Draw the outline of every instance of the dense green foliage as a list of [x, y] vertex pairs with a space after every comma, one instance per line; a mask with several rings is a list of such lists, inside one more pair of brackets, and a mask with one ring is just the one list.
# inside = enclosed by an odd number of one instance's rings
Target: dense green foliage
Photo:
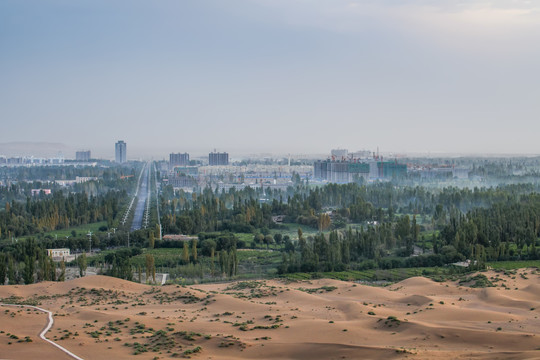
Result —
[[[311, 186], [296, 175], [292, 186], [284, 191], [265, 189], [261, 187], [217, 192], [208, 187], [199, 193], [186, 193], [165, 185], [161, 190], [159, 205], [163, 233], [194, 235], [189, 241], [160, 240], [157, 226], [129, 233], [123, 229], [111, 232], [130, 199], [128, 195], [136, 183], [136, 169], [121, 168], [76, 170], [67, 167], [62, 169], [22, 170], [34, 182], [19, 182], [0, 188], [0, 197], [7, 199], [0, 211], [0, 238], [4, 239], [0, 249], [0, 282], [21, 283], [64, 278], [65, 273], [45, 255], [45, 248], [69, 247], [73, 251], [88, 251], [92, 241], [92, 248], [105, 250], [102, 255], [89, 257], [81, 256], [76, 263], [82, 276], [87, 265], [99, 267], [106, 274], [132, 280], [144, 268], [153, 278], [157, 268], [166, 269], [173, 279], [184, 278], [212, 279], [250, 274], [349, 273], [381, 270], [444, 267], [451, 263], [469, 261], [469, 269], [482, 269], [488, 261], [519, 261], [539, 259], [540, 213], [539, 183], [502, 185], [494, 187], [471, 188], [406, 185], [408, 180], [375, 183], [331, 184], [319, 187]], [[77, 185], [66, 190], [56, 187], [52, 195], [28, 196], [29, 189], [40, 184], [35, 180], [59, 176], [59, 171], [65, 172], [64, 177], [76, 175], [100, 176], [99, 180]], [[472, 174], [495, 174], [502, 176], [515, 165], [499, 167], [486, 164], [473, 168]], [[99, 231], [88, 239], [84, 232], [72, 230], [74, 226], [90, 224], [100, 222]], [[49, 232], [68, 228], [71, 235], [59, 236]], [[28, 237], [18, 242], [11, 241], [12, 237]], [[529, 169], [528, 176], [535, 176]], [[129, 241], [131, 248], [124, 248]]]
[[[6, 186], [0, 186], [0, 203], [4, 204], [7, 202], [20, 201], [24, 202], [31, 194], [31, 189], [51, 189], [53, 193], [60, 191], [65, 191], [66, 187], [56, 182], [58, 180], [70, 180], [74, 181], [77, 177], [83, 177], [96, 178], [98, 179], [74, 184], [69, 186], [69, 191], [79, 193], [85, 192], [89, 195], [95, 196], [106, 193], [111, 190], [120, 191], [128, 191], [133, 188], [136, 180], [137, 167], [101, 167], [87, 166], [83, 167], [65, 166], [27, 167], [0, 167], [0, 179], [4, 180]], [[46, 198], [46, 195], [40, 195], [39, 198]]]
[[30, 284], [36, 281], [49, 281], [62, 280], [65, 273], [65, 269], [62, 263], [56, 264], [47, 254], [46, 249], [41, 246], [32, 238], [14, 245], [9, 252], [0, 252], [0, 285], [3, 285], [7, 278], [8, 284], [17, 284], [22, 282], [25, 284]]
[[[284, 215], [284, 222], [293, 222], [319, 228], [321, 221], [320, 215], [322, 211], [334, 209], [339, 217], [333, 221], [334, 227], [343, 226], [348, 222], [359, 223], [372, 220], [393, 222], [396, 214], [401, 213], [427, 215], [442, 223], [451, 211], [465, 212], [477, 208], [488, 207], [494, 204], [508, 202], [534, 191], [536, 187], [532, 185], [511, 185], [494, 188], [477, 188], [473, 189], [452, 187], [440, 189], [432, 189], [421, 187], [396, 186], [391, 183], [377, 183], [370, 185], [344, 184], [346, 185], [331, 184], [318, 188], [302, 186], [283, 193], [276, 191], [249, 188], [239, 191], [232, 189], [228, 192], [217, 193], [207, 188], [202, 194], [188, 194], [181, 191], [175, 194], [169, 189], [165, 189], [161, 203], [162, 223], [166, 232], [173, 233], [195, 234], [207, 231], [218, 231], [249, 232], [266, 227], [276, 227], [271, 216]], [[263, 197], [267, 198], [265, 202], [258, 201]]]
[[440, 238], [443, 245], [453, 246], [457, 251], [467, 257], [475, 256], [474, 251], [482, 252], [478, 256], [488, 260], [508, 260], [516, 257], [528, 259], [537, 259], [538, 255], [536, 246], [540, 232], [540, 195], [532, 194], [528, 196], [522, 196], [518, 199], [514, 199], [496, 204], [486, 209], [481, 208], [470, 211], [465, 215], [457, 213], [451, 215], [447, 225], [442, 229]]
[[124, 192], [110, 191], [103, 195], [90, 197], [85, 193], [66, 193], [59, 191], [42, 199], [27, 197], [25, 203], [13, 201], [5, 204], [5, 211], [0, 211], [0, 238], [9, 238], [35, 234], [35, 233], [67, 228], [73, 226], [101, 221], [106, 221], [110, 226], [120, 210], [120, 205], [128, 195]]

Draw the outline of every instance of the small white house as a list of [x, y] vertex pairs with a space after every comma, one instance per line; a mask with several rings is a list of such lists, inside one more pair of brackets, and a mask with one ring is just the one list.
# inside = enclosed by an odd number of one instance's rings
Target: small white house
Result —
[[70, 249], [68, 248], [61, 248], [59, 249], [47, 249], [48, 256], [53, 258], [54, 259], [64, 259], [70, 256]]

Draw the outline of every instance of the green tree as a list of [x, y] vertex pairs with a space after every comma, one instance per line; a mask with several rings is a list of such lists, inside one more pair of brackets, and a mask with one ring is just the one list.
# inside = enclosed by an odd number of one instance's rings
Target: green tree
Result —
[[146, 254], [145, 258], [146, 262], [146, 273], [147, 281], [149, 281], [151, 275], [153, 277], [153, 281], [154, 283], [156, 282], [155, 277], [155, 261], [154, 256], [150, 254]]
[[7, 258], [5, 254], [4, 253], [0, 253], [0, 285], [4, 285], [7, 274]]
[[396, 237], [397, 237], [403, 240], [404, 239], [410, 234], [410, 219], [408, 215], [405, 215], [400, 218], [396, 224], [395, 233]]
[[215, 252], [216, 246], [217, 246], [215, 241], [212, 239], [206, 239], [201, 242], [201, 252], [203, 256], [210, 256], [213, 249]]
[[79, 273], [80, 277], [83, 277], [87, 268], [87, 260], [86, 255], [87, 254], [83, 253], [77, 258], [77, 264], [79, 269]]
[[331, 222], [330, 216], [328, 214], [324, 213], [321, 213], [317, 219], [318, 227], [320, 232], [324, 231], [325, 230], [330, 226]]
[[264, 235], [259, 233], [260, 234], [255, 234], [254, 237], [254, 243], [257, 245], [259, 245], [263, 243], [264, 239]]
[[215, 249], [213, 246], [211, 249], [210, 262], [211, 260], [211, 275], [214, 276], [215, 270]]
[[420, 227], [417, 223], [416, 219], [416, 215], [414, 215], [413, 218], [411, 226], [411, 234], [415, 242], [417, 242], [419, 238], [420, 228]]
[[38, 282], [51, 280], [49, 278], [50, 271], [49, 273], [49, 271], [48, 267], [49, 263], [48, 261], [48, 257], [46, 256], [44, 251], [38, 251], [38, 263], [37, 280]]
[[155, 244], [155, 240], [154, 233], [152, 232], [150, 232], [149, 239], [149, 249], [154, 249]]
[[192, 254], [193, 262], [196, 263], [198, 258], [197, 255], [198, 255], [197, 250], [197, 239], [193, 239], [192, 242]]
[[236, 276], [237, 275], [238, 267], [239, 260], [237, 254], [237, 250], [238, 249], [234, 248], [231, 250], [232, 254], [233, 270], [232, 276]]
[[183, 243], [183, 247], [182, 260], [183, 264], [189, 264], [190, 262], [189, 249], [188, 244], [185, 240]]
[[227, 253], [225, 250], [221, 250], [220, 254], [219, 252], [218, 255], [218, 261], [220, 266], [221, 274], [224, 276], [226, 276], [226, 269], [228, 269], [228, 258]]
[[58, 277], [58, 281], [65, 281], [65, 278], [66, 268], [64, 260], [62, 259], [60, 263], [60, 273]]
[[274, 242], [277, 244], [275, 245], [281, 246], [283, 243], [283, 238], [282, 234], [278, 233], [274, 234]]
[[266, 235], [264, 238], [264, 242], [266, 245], [268, 251], [269, 246], [274, 242], [274, 241], [273, 237], [270, 235]]
[[8, 283], [9, 285], [13, 285], [17, 284], [17, 276], [16, 265], [14, 260], [12, 256], [9, 256], [8, 258], [7, 275], [8, 279]]
[[25, 258], [25, 266], [24, 270], [23, 277], [25, 284], [32, 284], [34, 281], [35, 264], [35, 260], [33, 257], [26, 255]]
[[48, 262], [49, 264], [47, 268], [49, 275], [48, 277], [50, 281], [56, 281], [56, 265], [52, 258], [47, 256]]
[[286, 235], [283, 237], [284, 249], [287, 252], [292, 252], [295, 250], [293, 242], [291, 240], [289, 235]]

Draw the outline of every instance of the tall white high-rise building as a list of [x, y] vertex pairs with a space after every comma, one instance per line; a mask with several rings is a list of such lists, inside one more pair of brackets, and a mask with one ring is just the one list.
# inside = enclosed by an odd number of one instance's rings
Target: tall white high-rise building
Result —
[[115, 161], [118, 163], [125, 163], [127, 160], [126, 153], [126, 149], [127, 145], [124, 141], [120, 140], [115, 145]]

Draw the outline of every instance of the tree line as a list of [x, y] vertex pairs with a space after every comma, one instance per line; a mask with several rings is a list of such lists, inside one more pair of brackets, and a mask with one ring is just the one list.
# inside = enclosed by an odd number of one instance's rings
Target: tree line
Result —
[[[396, 214], [413, 214], [430, 216], [442, 224], [452, 211], [466, 212], [478, 208], [485, 208], [497, 203], [505, 203], [529, 194], [537, 189], [532, 185], [509, 185], [493, 188], [465, 188], [447, 187], [440, 189], [430, 189], [419, 186], [412, 187], [395, 185], [388, 182], [365, 185], [351, 184], [330, 184], [315, 188], [302, 185], [286, 191], [280, 191], [261, 188], [248, 188], [238, 191], [234, 189], [220, 192], [207, 188], [200, 194], [190, 194], [180, 191], [175, 193], [171, 188], [165, 189], [161, 198], [161, 221], [166, 233], [196, 234], [200, 232], [211, 231], [256, 232], [262, 228], [280, 227], [272, 220], [272, 216], [282, 215], [285, 222], [307, 225], [320, 230], [326, 230], [331, 225], [322, 213], [332, 211], [337, 215], [332, 222], [335, 228], [344, 227], [348, 222], [359, 223], [368, 221], [387, 222], [394, 222]], [[259, 200], [264, 197], [264, 201]]]
[[[432, 267], [468, 260], [471, 267], [482, 268], [487, 261], [518, 260], [533, 260], [540, 259], [540, 195], [535, 193], [508, 202], [498, 203], [488, 208], [477, 208], [465, 214], [454, 209], [447, 218], [439, 233], [433, 231], [428, 239], [422, 234], [415, 218], [410, 219], [408, 215], [401, 216], [394, 222], [385, 222], [355, 230], [333, 231], [328, 234], [320, 233], [315, 236], [306, 238], [299, 229], [298, 245], [285, 253], [279, 271], [283, 273], [292, 272], [339, 271], [347, 269], [360, 270], [367, 268]], [[432, 243], [432, 251], [412, 256], [414, 246], [421, 246], [427, 240]]]
[[8, 239], [44, 232], [68, 228], [69, 227], [104, 221], [112, 226], [113, 222], [120, 210], [121, 205], [127, 197], [126, 191], [111, 191], [99, 196], [89, 196], [85, 193], [66, 193], [59, 191], [43, 199], [27, 198], [25, 202], [12, 201], [5, 204], [4, 211], [0, 211], [0, 238]]
[[63, 260], [57, 263], [52, 260], [48, 255], [46, 249], [39, 244], [32, 237], [15, 245], [10, 252], [0, 252], [0, 286], [6, 283], [13, 285], [21, 283], [28, 284], [43, 281], [64, 281], [66, 274], [66, 266]]

